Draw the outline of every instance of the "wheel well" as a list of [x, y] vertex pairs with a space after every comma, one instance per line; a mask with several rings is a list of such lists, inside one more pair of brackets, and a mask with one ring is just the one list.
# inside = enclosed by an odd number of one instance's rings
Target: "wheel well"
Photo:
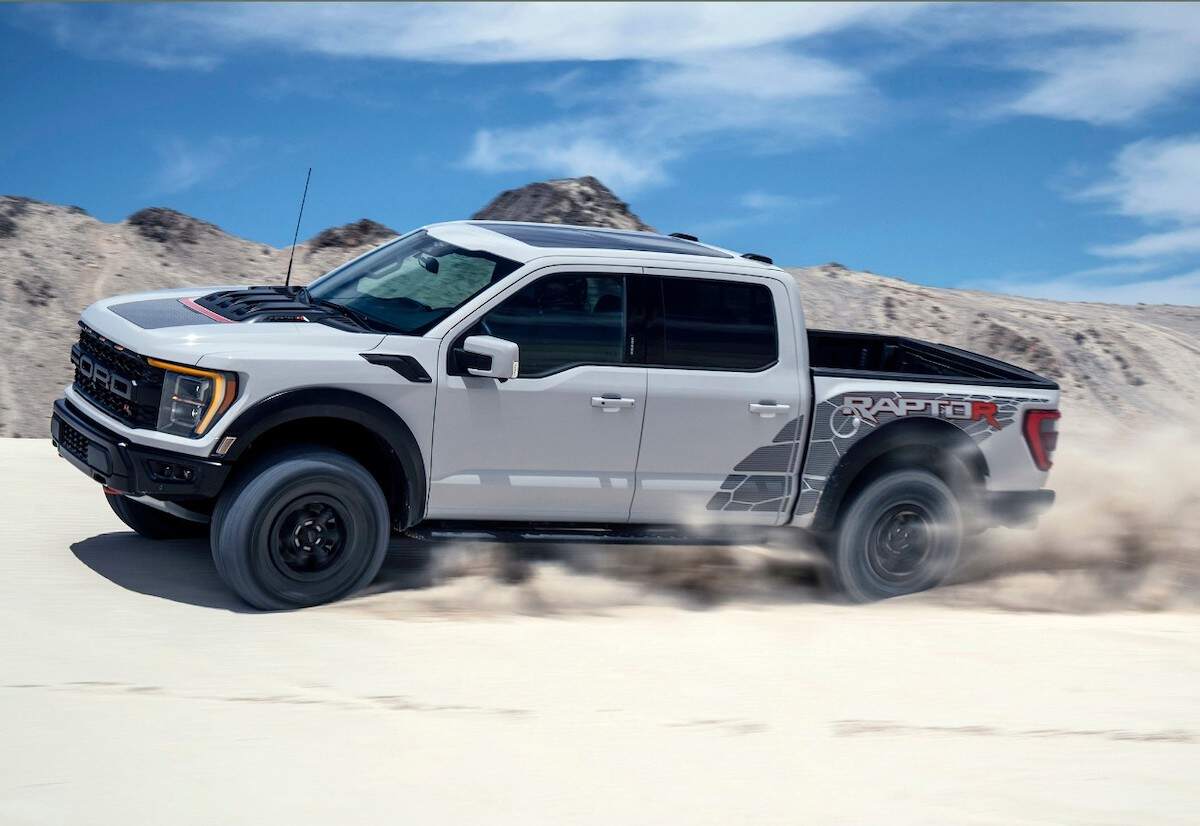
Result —
[[828, 478], [813, 525], [814, 531], [834, 530], [846, 508], [866, 485], [888, 472], [899, 469], [926, 469], [942, 479], [969, 509], [984, 485], [988, 472], [986, 460], [977, 444], [960, 429], [944, 421], [933, 419], [917, 419], [896, 422], [880, 428], [855, 445], [840, 461]]
[[402, 464], [387, 440], [363, 425], [346, 419], [323, 417], [313, 417], [284, 422], [258, 435], [237, 461], [240, 467], [249, 466], [263, 456], [302, 445], [325, 447], [346, 454], [364, 466], [380, 485], [389, 506], [389, 524], [402, 527], [408, 512], [406, 500], [406, 478]]
[[399, 529], [411, 527], [423, 518], [426, 496], [426, 470], [421, 450], [410, 428], [396, 412], [378, 400], [360, 393], [339, 388], [312, 386], [285, 391], [264, 399], [243, 412], [224, 432], [224, 437], [233, 437], [233, 445], [224, 459], [242, 464], [243, 455], [285, 445], [304, 443], [329, 446], [356, 458], [379, 480], [389, 503], [392, 524]]

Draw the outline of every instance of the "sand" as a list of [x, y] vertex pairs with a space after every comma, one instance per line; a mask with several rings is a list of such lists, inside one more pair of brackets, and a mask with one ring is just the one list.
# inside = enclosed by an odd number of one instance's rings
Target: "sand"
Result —
[[376, 594], [319, 609], [275, 614], [250, 613], [222, 587], [201, 542], [150, 543], [124, 530], [92, 483], [55, 456], [46, 440], [0, 440], [0, 475], [6, 494], [0, 521], [0, 733], [0, 824], [590, 823], [1195, 824], [1200, 802], [1200, 614], [1192, 610], [1135, 611], [1112, 605], [1085, 613], [1000, 610], [986, 601], [954, 598], [955, 589], [861, 608], [835, 604], [796, 584], [792, 597], [730, 596], [709, 604], [663, 589], [543, 563], [532, 580], [512, 585], [472, 573], [424, 588], [411, 572], [414, 550], [400, 542]]

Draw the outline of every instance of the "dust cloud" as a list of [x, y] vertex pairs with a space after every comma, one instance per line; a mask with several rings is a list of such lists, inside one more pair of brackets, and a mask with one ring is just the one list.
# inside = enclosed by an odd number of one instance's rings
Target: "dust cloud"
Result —
[[[1200, 423], [1168, 422], [1140, 431], [1081, 426], [1065, 419], [1050, 484], [1059, 499], [1034, 529], [995, 529], [969, 539], [957, 569], [943, 588], [904, 599], [956, 607], [999, 610], [1077, 613], [1123, 611], [1191, 610], [1200, 607], [1200, 441]], [[365, 597], [345, 603], [354, 610], [406, 617], [596, 614], [627, 606], [658, 606], [699, 610], [728, 605], [763, 606], [786, 603], [843, 601], [823, 588], [823, 557], [797, 535], [798, 544], [707, 546], [637, 546], [396, 543], [376, 584]]]
[[981, 535], [965, 555], [953, 579], [957, 584], [927, 595], [948, 603], [1034, 611], [1070, 612], [1192, 609], [1200, 606], [1200, 423], [1176, 419], [1133, 430], [1072, 425], [1065, 416], [1049, 485], [1057, 491], [1057, 503], [1032, 530], [993, 530]]

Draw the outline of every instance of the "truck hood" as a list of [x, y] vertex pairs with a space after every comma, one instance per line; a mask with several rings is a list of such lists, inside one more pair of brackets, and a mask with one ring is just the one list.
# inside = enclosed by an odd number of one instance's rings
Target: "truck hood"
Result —
[[81, 321], [102, 336], [139, 354], [178, 363], [195, 365], [207, 355], [235, 355], [240, 352], [263, 355], [266, 350], [298, 347], [366, 352], [379, 345], [386, 337], [380, 334], [348, 332], [319, 323], [278, 321], [253, 323], [231, 322], [209, 315], [191, 301], [212, 292], [240, 288], [215, 286], [204, 288], [189, 288], [117, 296], [92, 304], [82, 314]]

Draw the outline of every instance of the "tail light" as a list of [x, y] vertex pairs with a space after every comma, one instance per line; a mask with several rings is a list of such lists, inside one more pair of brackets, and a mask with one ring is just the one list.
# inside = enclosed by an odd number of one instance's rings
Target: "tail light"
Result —
[[1024, 436], [1035, 464], [1040, 471], [1048, 471], [1052, 465], [1052, 456], [1056, 448], [1058, 435], [1055, 424], [1061, 414], [1056, 410], [1031, 410], [1026, 413], [1024, 423]]

